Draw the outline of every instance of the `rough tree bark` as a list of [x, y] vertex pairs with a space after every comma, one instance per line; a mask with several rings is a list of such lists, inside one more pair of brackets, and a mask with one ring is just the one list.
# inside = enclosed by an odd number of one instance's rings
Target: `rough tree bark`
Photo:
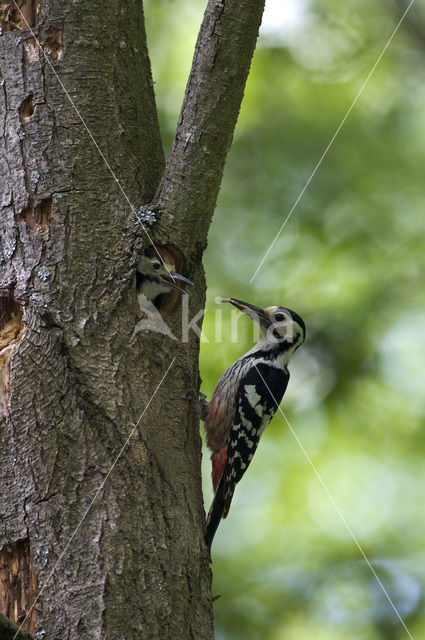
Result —
[[[191, 318], [204, 305], [205, 283], [201, 260], [264, 6], [260, 0], [210, 0], [201, 28], [174, 143], [165, 169], [153, 93], [141, 2], [137, 0], [21, 0], [0, 2], [0, 102], [2, 134], [0, 142], [0, 279], [0, 482], [2, 494], [0, 533], [0, 612], [21, 624], [37, 638], [56, 639], [213, 638], [209, 556], [203, 540], [204, 517], [200, 477], [198, 339], [194, 332], [186, 342], [144, 331], [130, 341], [139, 314], [135, 297], [135, 264], [138, 255], [152, 243], [131, 210], [143, 202], [158, 220], [147, 229], [156, 244], [168, 244], [195, 284], [188, 313]], [[174, 335], [181, 335], [179, 312], [167, 320]]]

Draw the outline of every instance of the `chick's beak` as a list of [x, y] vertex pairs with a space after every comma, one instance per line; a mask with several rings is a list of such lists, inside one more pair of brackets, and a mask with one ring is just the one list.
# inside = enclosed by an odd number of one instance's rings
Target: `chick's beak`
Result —
[[266, 329], [270, 326], [271, 322], [264, 309], [255, 306], [245, 302], [231, 298], [226, 299], [222, 299], [221, 302], [228, 302], [244, 313], [248, 315], [259, 325], [261, 329]]
[[192, 286], [193, 286], [193, 282], [191, 281], [187, 278], [181, 275], [174, 271], [170, 271], [170, 274], [172, 277], [173, 278], [181, 281]]
[[183, 294], [186, 294], [186, 291], [184, 289], [177, 285], [175, 281], [178, 280], [187, 284], [193, 286], [193, 282], [187, 278], [181, 275], [174, 271], [169, 271], [169, 274], [160, 275], [160, 278], [163, 280], [171, 287]]

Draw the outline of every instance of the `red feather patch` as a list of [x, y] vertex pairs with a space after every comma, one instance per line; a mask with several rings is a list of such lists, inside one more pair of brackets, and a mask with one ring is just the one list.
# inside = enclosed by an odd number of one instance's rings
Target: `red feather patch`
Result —
[[227, 445], [224, 445], [219, 451], [214, 453], [211, 455], [212, 465], [212, 479], [214, 492], [215, 492], [219, 483], [225, 467], [227, 458]]

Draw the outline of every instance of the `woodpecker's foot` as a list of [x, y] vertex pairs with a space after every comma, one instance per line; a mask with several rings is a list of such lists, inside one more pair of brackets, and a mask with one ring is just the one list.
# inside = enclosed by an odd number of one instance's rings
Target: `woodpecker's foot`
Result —
[[208, 416], [208, 404], [205, 393], [199, 392], [199, 396], [200, 416], [202, 421], [205, 421]]

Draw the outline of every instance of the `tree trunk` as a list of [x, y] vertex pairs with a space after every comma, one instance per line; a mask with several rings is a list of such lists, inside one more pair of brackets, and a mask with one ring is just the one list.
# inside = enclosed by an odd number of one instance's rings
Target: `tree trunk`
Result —
[[[3, 132], [0, 144], [1, 269], [0, 292], [0, 483], [2, 490], [0, 541], [0, 611], [38, 638], [55, 639], [213, 638], [209, 556], [203, 540], [204, 517], [200, 476], [198, 337], [194, 331], [178, 341], [150, 330], [131, 337], [140, 314], [135, 297], [135, 264], [138, 254], [154, 242], [168, 245], [195, 284], [187, 313], [193, 318], [206, 298], [201, 259], [264, 7], [256, 0], [210, 1], [202, 25], [176, 136], [165, 172], [154, 98], [140, 1], [22, 0], [0, 3], [0, 106]], [[181, 339], [181, 317], [174, 305], [163, 306], [171, 332]], [[137, 218], [134, 208], [151, 201]]]

